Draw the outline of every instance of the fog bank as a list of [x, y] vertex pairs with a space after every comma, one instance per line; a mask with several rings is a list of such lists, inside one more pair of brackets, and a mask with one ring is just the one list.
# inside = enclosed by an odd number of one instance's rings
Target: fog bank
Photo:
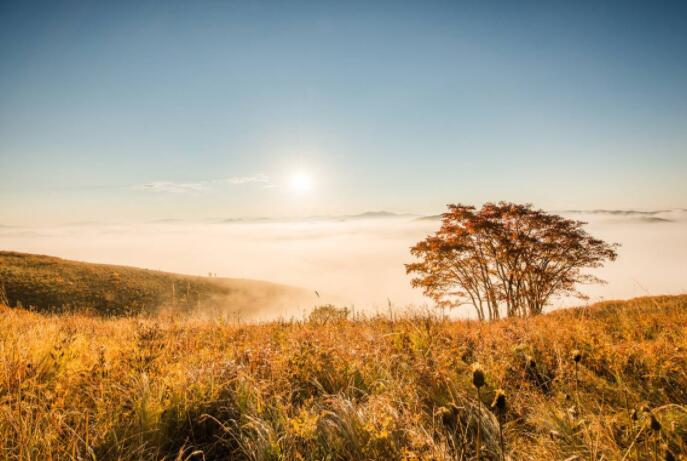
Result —
[[[399, 309], [403, 306], [429, 304], [419, 291], [411, 288], [403, 264], [412, 261], [408, 247], [439, 227], [439, 220], [429, 217], [379, 215], [372, 214], [356, 218], [327, 218], [287, 221], [180, 222], [172, 221], [137, 224], [112, 224], [86, 223], [55, 227], [0, 227], [0, 249], [45, 254], [83, 261], [126, 265], [196, 275], [216, 274], [220, 276], [263, 280], [301, 287], [323, 294], [320, 301], [354, 304], [358, 310], [386, 312], [388, 299]], [[687, 212], [683, 210], [660, 210], [656, 212], [637, 212], [630, 210], [594, 210], [593, 212], [567, 211], [561, 214], [589, 222], [587, 229], [591, 234], [607, 241], [621, 243], [618, 260], [595, 272], [608, 281], [607, 285], [593, 286], [583, 289], [593, 300], [631, 297], [649, 294], [671, 294], [687, 292]], [[273, 314], [292, 315], [310, 306], [295, 306], [291, 311]], [[570, 304], [571, 300], [555, 300], [554, 306]], [[313, 304], [318, 301], [313, 294]]]

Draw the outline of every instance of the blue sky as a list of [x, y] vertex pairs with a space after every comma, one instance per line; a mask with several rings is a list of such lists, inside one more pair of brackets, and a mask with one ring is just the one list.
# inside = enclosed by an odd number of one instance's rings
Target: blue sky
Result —
[[[687, 207], [687, 7], [677, 2], [538, 2], [19, 2], [1, 2], [0, 8], [0, 224], [142, 219], [333, 214], [378, 210], [437, 212], [448, 202], [479, 203], [492, 199], [531, 202], [546, 209]], [[294, 174], [307, 175], [312, 185], [306, 192], [292, 186]]]

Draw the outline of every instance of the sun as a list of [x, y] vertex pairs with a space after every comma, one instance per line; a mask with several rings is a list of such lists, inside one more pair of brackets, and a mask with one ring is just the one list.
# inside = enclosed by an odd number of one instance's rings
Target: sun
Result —
[[288, 184], [290, 189], [295, 192], [302, 193], [306, 192], [312, 189], [313, 184], [312, 177], [307, 172], [303, 171], [298, 171], [291, 174], [289, 178]]

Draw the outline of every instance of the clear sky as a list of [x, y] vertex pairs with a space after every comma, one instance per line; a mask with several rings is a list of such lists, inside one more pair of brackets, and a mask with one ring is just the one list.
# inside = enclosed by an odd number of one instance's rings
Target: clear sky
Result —
[[355, 213], [370, 210], [437, 212], [448, 202], [479, 203], [489, 200], [528, 201], [546, 209], [687, 207], [687, 3], [643, 2], [313, 2], [145, 2], [5, 2], [0, 2], [0, 224], [52, 223], [97, 220], [134, 220]]

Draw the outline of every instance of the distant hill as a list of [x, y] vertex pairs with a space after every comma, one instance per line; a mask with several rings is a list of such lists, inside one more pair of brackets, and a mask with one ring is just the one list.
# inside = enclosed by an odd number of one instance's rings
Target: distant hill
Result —
[[407, 217], [412, 216], [412, 214], [406, 213], [398, 213], [380, 210], [381, 211], [369, 211], [357, 214], [351, 215], [345, 215], [341, 217], [344, 219], [371, 219], [388, 218]]
[[191, 276], [122, 266], [77, 262], [49, 256], [0, 251], [0, 304], [4, 298], [11, 307], [20, 306], [46, 312], [81, 311], [88, 310], [105, 315], [124, 315], [155, 312], [163, 308], [170, 308], [186, 311], [201, 309], [213, 309], [230, 312], [237, 311], [255, 311], [290, 307], [312, 301], [310, 292], [303, 289], [254, 280]]
[[416, 218], [415, 221], [436, 221], [441, 220], [442, 216], [442, 214], [436, 214], [438, 215], [433, 215], [423, 216]]

